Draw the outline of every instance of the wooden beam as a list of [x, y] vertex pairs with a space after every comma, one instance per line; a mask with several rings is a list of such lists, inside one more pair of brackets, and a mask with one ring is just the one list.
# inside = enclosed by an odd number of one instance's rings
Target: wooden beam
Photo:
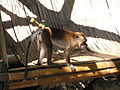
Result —
[[87, 61], [74, 63], [75, 69], [76, 67], [76, 72], [71, 72], [70, 68], [66, 67], [65, 64], [61, 64], [63, 65], [59, 68], [51, 66], [32, 66], [28, 68], [29, 72], [28, 73], [28, 79], [26, 80], [24, 80], [24, 73], [25, 69], [24, 67], [20, 68], [12, 69], [9, 70], [9, 81], [10, 79], [9, 85], [10, 89], [15, 89], [28, 87], [42, 85], [58, 83], [64, 82], [68, 82], [82, 80], [86, 79], [102, 77], [107, 75], [116, 74], [120, 73], [120, 59], [114, 59], [110, 60], [106, 60], [92, 61]]
[[1, 59], [5, 61], [6, 63], [7, 61], [7, 57], [6, 46], [5, 41], [4, 32], [2, 24], [1, 14], [1, 10], [0, 13], [0, 53], [1, 51], [0, 55]]
[[[1, 13], [1, 9], [0, 12], [0, 81], [1, 87], [0, 85], [0, 90], [8, 90], [8, 82], [7, 84], [8, 79], [7, 66], [8, 68], [7, 56], [6, 47], [4, 33], [2, 24]], [[6, 64], [7, 64], [7, 65], [6, 66]]]

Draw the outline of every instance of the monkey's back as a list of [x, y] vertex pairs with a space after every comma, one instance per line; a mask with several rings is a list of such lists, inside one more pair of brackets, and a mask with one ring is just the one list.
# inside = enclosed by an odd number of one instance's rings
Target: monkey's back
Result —
[[73, 36], [74, 35], [72, 31], [67, 30], [63, 29], [51, 28], [52, 34], [52, 42], [53, 44], [58, 46], [64, 48], [68, 47], [70, 44], [69, 40], [70, 42]]

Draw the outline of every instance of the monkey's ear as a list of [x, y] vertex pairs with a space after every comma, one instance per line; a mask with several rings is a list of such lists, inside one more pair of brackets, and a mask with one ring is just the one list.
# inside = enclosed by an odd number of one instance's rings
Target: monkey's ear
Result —
[[80, 37], [77, 35], [75, 35], [74, 38], [77, 39]]

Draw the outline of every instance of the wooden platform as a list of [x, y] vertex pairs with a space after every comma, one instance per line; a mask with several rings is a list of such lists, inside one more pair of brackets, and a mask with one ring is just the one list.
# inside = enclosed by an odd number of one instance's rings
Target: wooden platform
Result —
[[47, 84], [51, 84], [65, 82], [77, 81], [80, 80], [94, 78], [102, 77], [108, 75], [116, 74], [120, 73], [120, 58], [114, 58], [112, 59], [108, 58], [104, 59], [96, 57], [87, 56], [84, 56], [80, 57], [74, 57], [72, 58], [72, 62], [74, 65], [76, 69], [76, 72], [71, 72], [70, 68], [66, 67], [64, 60], [53, 61], [55, 62], [53, 63], [58, 63], [59, 61], [60, 66], [58, 67], [52, 66], [48, 66], [46, 65], [42, 66], [30, 65], [28, 69], [29, 70], [28, 75], [28, 77], [26, 81], [24, 78], [24, 74], [25, 68], [23, 67], [19, 68], [9, 69], [9, 88], [11, 89], [15, 89], [28, 87], [42, 85]]

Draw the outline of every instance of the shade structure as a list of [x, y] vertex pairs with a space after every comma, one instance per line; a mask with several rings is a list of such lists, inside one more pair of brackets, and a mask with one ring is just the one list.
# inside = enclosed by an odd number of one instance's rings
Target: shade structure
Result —
[[[118, 58], [119, 58], [120, 54], [120, 17], [119, 19], [120, 13], [120, 1], [118, 0], [1, 0], [0, 3], [1, 14], [3, 27], [4, 27], [7, 46], [7, 50], [8, 54], [14, 53], [15, 58], [24, 64], [25, 62], [24, 58], [25, 56], [25, 51], [27, 46], [28, 40], [32, 32], [37, 28], [36, 24], [32, 23], [30, 23], [30, 18], [35, 17], [39, 23], [43, 20], [45, 20], [44, 24], [48, 26], [53, 27], [59, 28], [68, 29], [75, 32], [76, 31], [84, 32], [87, 37], [87, 42], [89, 47], [94, 51], [104, 54], [103, 59], [106, 59], [108, 55], [110, 58], [108, 59], [112, 59], [113, 57]], [[30, 62], [36, 59], [37, 55], [37, 51], [36, 44], [34, 43], [31, 48], [29, 56], [29, 62]], [[81, 59], [85, 54], [84, 55], [77, 58], [78, 60], [82, 60]], [[92, 57], [89, 58], [94, 58], [90, 55], [87, 55]], [[103, 55], [99, 55], [99, 56], [103, 56]]]

